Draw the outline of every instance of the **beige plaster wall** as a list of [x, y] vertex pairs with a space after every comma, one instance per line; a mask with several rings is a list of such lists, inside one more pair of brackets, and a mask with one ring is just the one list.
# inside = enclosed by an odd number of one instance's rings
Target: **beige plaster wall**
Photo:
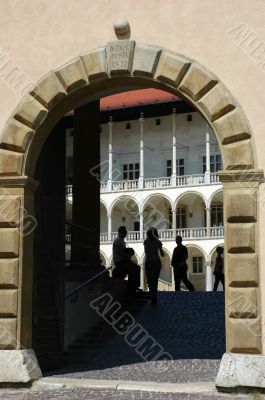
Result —
[[[119, 17], [127, 17], [131, 26], [131, 38], [140, 43], [146, 43], [161, 46], [195, 59], [219, 77], [244, 109], [254, 133], [259, 168], [265, 168], [265, 137], [263, 130], [265, 123], [265, 114], [264, 110], [265, 98], [264, 82], [265, 78], [265, 67], [255, 61], [252, 51], [259, 42], [265, 41], [265, 27], [264, 23], [265, 7], [265, 0], [189, 0], [185, 2], [181, 0], [96, 0], [1, 0], [0, 5], [0, 58], [3, 53], [20, 69], [27, 74], [30, 80], [36, 81], [49, 71], [65, 63], [80, 53], [107, 43], [116, 38], [112, 27], [113, 21]], [[21, 97], [4, 76], [1, 70], [1, 57], [0, 59], [0, 133], [5, 122]], [[240, 47], [227, 32], [240, 24], [246, 24], [253, 33], [252, 38], [257, 34], [257, 39], [247, 48], [247, 42]], [[261, 261], [261, 279], [265, 287], [265, 247], [262, 239], [265, 235], [265, 188], [262, 187], [262, 200], [260, 204], [260, 219]], [[264, 315], [265, 313], [265, 293], [262, 299]]]

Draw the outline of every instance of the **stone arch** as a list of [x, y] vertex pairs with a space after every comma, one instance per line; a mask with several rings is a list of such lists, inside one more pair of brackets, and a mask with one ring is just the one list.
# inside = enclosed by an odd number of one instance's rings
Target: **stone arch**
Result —
[[210, 207], [213, 200], [216, 195], [218, 195], [218, 194], [223, 192], [223, 188], [219, 189], [218, 189], [214, 192], [212, 194], [208, 200], [206, 206], [206, 207]]
[[150, 200], [151, 199], [156, 197], [160, 197], [159, 196], [164, 198], [168, 201], [172, 208], [172, 201], [168, 196], [163, 193], [159, 193], [160, 192], [150, 195], [144, 199], [143, 204], [141, 206], [140, 211], [143, 212], [145, 207]]
[[173, 207], [175, 210], [181, 200], [186, 196], [193, 194], [202, 198], [206, 208], [207, 200], [203, 194], [197, 191], [193, 190], [189, 190], [182, 193], [176, 198], [174, 203]]
[[115, 199], [111, 204], [109, 208], [109, 213], [112, 214], [114, 208], [119, 202], [126, 201], [127, 199], [134, 202], [138, 208], [138, 213], [140, 210], [140, 206], [137, 200], [133, 196], [127, 195], [125, 196], [121, 196]]
[[105, 261], [105, 265], [107, 266], [108, 260], [108, 258], [104, 252], [100, 249], [100, 259], [103, 259]]
[[220, 247], [224, 247], [224, 243], [220, 243], [216, 245], [211, 249], [209, 256], [210, 256], [210, 262], [212, 258], [214, 254], [214, 252], [215, 252], [217, 247], [222, 246]]
[[108, 213], [108, 206], [105, 201], [101, 198], [100, 199], [100, 204], [105, 208], [107, 215]]
[[207, 261], [207, 256], [204, 250], [199, 246], [195, 244], [189, 243], [185, 245], [187, 246], [185, 247], [190, 248], [194, 248], [201, 252], [204, 257], [205, 261]]
[[[8, 120], [2, 132], [0, 150], [0, 175], [2, 191], [0, 206], [6, 206], [7, 202], [12, 209], [16, 209], [17, 202], [22, 205], [19, 212], [9, 213], [0, 229], [1, 255], [3, 265], [9, 270], [10, 257], [12, 257], [12, 267], [9, 271], [9, 281], [6, 288], [0, 290], [1, 301], [6, 311], [1, 314], [0, 327], [7, 330], [14, 341], [1, 344], [3, 348], [19, 350], [23, 346], [29, 349], [32, 345], [31, 334], [31, 298], [25, 298], [31, 287], [32, 264], [31, 260], [32, 246], [32, 236], [23, 237], [23, 225], [25, 216], [22, 210], [27, 209], [30, 215], [34, 215], [33, 201], [36, 184], [34, 180], [36, 163], [43, 145], [51, 130], [63, 115], [79, 103], [92, 95], [103, 96], [105, 91], [129, 86], [148, 87], [156, 87], [178, 95], [192, 104], [202, 115], [211, 127], [218, 140], [224, 163], [224, 171], [219, 174], [224, 186], [225, 210], [225, 264], [227, 279], [226, 297], [231, 305], [226, 314], [227, 340], [226, 348], [228, 352], [261, 354], [261, 329], [260, 322], [258, 258], [258, 225], [256, 200], [261, 174], [257, 167], [253, 137], [246, 117], [240, 106], [220, 80], [203, 66], [193, 60], [165, 49], [124, 40], [113, 42], [79, 56], [43, 77], [29, 95], [20, 102]], [[251, 313], [247, 314], [233, 301], [242, 295], [252, 304]], [[242, 263], [246, 266], [244, 274], [240, 274]], [[6, 314], [13, 318], [5, 318]]]

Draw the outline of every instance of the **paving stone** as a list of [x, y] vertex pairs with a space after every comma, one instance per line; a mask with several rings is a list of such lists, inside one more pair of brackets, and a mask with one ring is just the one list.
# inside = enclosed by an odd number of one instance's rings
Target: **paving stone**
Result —
[[260, 394], [252, 395], [254, 394], [225, 394], [215, 391], [207, 394], [201, 393], [160, 393], [137, 391], [98, 390], [98, 389], [85, 390], [75, 389], [67, 390], [64, 389], [60, 390], [28, 391], [10, 391], [0, 392], [0, 400], [79, 400], [125, 400], [176, 400], [180, 399], [201, 400], [229, 400], [233, 399], [238, 400], [243, 400], [247, 399], [252, 400], [263, 400], [265, 396]]
[[172, 355], [172, 360], [166, 361], [153, 361], [145, 362], [142, 357], [137, 354], [134, 348], [129, 346], [122, 335], [116, 335], [109, 338], [97, 352], [90, 352], [79, 365], [71, 365], [63, 370], [49, 372], [49, 376], [55, 375], [68, 378], [93, 379], [115, 379], [139, 381], [172, 382], [207, 382], [214, 381], [217, 375], [221, 357], [225, 351], [224, 297], [222, 292], [195, 292], [167, 293], [159, 292], [159, 306], [155, 308], [148, 304], [135, 316], [136, 322], [142, 326], [162, 347], [165, 351]]

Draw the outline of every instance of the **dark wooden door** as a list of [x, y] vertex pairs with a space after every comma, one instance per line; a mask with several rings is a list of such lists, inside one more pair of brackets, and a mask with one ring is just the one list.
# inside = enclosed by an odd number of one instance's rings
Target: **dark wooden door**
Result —
[[34, 282], [33, 305], [33, 347], [36, 353], [40, 366], [44, 370], [59, 368], [62, 364], [64, 320], [64, 280], [65, 258], [65, 155], [65, 132], [62, 124], [58, 124], [49, 137], [41, 153], [37, 168], [36, 178], [40, 183], [36, 194], [35, 205], [35, 211], [38, 224], [35, 232], [34, 245]]

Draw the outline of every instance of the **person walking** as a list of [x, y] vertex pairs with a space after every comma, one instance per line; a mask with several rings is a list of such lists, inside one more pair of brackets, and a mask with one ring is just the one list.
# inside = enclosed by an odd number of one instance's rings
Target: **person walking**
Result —
[[180, 291], [180, 285], [181, 281], [186, 285], [187, 289], [191, 291], [195, 291], [195, 289], [193, 285], [189, 280], [187, 276], [187, 271], [188, 267], [186, 262], [188, 257], [188, 252], [187, 247], [182, 244], [182, 237], [177, 235], [176, 240], [177, 247], [174, 248], [171, 264], [173, 268], [174, 273], [175, 287], [175, 291]]
[[217, 256], [216, 258], [214, 271], [215, 279], [213, 291], [217, 291], [217, 289], [220, 281], [222, 283], [223, 289], [225, 292], [224, 277], [224, 267], [223, 254], [224, 250], [223, 247], [218, 246], [216, 249]]
[[145, 260], [145, 271], [147, 280], [148, 288], [149, 286], [150, 296], [151, 302], [154, 306], [158, 304], [157, 297], [158, 280], [159, 278], [161, 267], [161, 263], [160, 256], [164, 258], [164, 251], [163, 253], [162, 242], [158, 238], [158, 232], [156, 228], [150, 227], [147, 232], [147, 237], [144, 242]]
[[113, 243], [113, 260], [115, 267], [112, 276], [115, 278], [124, 279], [128, 274], [128, 293], [135, 293], [135, 291], [141, 291], [140, 287], [140, 266], [130, 260], [133, 254], [134, 256], [134, 252], [133, 248], [128, 248], [124, 239], [127, 235], [127, 230], [125, 226], [120, 226], [118, 229], [118, 235], [115, 239]]

